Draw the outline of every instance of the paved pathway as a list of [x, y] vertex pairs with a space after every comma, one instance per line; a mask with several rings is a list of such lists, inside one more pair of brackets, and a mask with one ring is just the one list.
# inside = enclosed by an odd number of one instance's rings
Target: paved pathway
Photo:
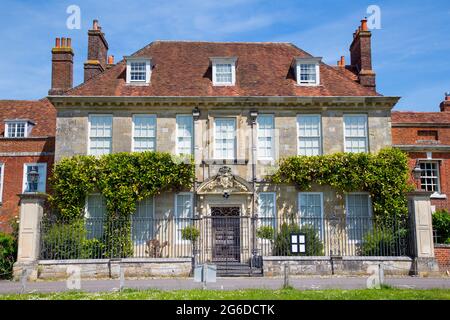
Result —
[[[298, 289], [308, 290], [335, 289], [361, 289], [366, 288], [366, 282], [367, 278], [361, 277], [322, 277], [306, 278], [292, 277], [290, 280], [290, 285]], [[229, 290], [252, 288], [278, 289], [282, 287], [283, 283], [283, 278], [269, 278], [218, 278], [216, 283], [212, 283], [208, 284], [208, 289]], [[125, 280], [125, 287], [137, 289], [157, 289], [166, 290], [202, 288], [201, 283], [196, 283], [190, 278], [184, 278], [182, 279], [156, 279], [134, 280]], [[430, 289], [435, 288], [445, 288], [450, 289], [450, 278], [429, 278], [407, 277], [386, 277], [385, 283], [394, 287], [402, 288]], [[42, 293], [67, 291], [66, 281], [38, 281], [38, 282], [27, 282], [25, 292], [42, 292]], [[119, 280], [83, 280], [81, 284], [81, 290], [91, 292], [98, 292], [116, 290], [119, 286]], [[21, 282], [4, 281], [0, 281], [0, 294], [13, 293], [21, 293]]]

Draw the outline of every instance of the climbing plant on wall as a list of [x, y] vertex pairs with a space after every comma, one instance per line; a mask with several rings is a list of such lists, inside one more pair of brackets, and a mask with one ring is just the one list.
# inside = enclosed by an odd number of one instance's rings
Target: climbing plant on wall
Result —
[[338, 153], [334, 154], [308, 157], [304, 156], [295, 156], [281, 160], [279, 168], [272, 177], [274, 183], [294, 184], [301, 190], [310, 190], [314, 184], [323, 185], [328, 185], [339, 191], [346, 192], [364, 191], [371, 194], [374, 216], [386, 222], [393, 219], [406, 219], [408, 212], [405, 194], [413, 189], [408, 181], [409, 177], [408, 159], [406, 154], [398, 149], [392, 148], [382, 149], [378, 154], [358, 153]]
[[52, 176], [50, 180], [52, 192], [49, 198], [51, 203], [57, 214], [56, 218], [65, 223], [76, 223], [84, 218], [84, 210], [86, 198], [90, 193], [98, 193], [104, 196], [107, 211], [103, 239], [109, 251], [106, 256], [128, 256], [132, 252], [130, 216], [136, 211], [137, 202], [165, 191], [177, 191], [191, 188], [194, 181], [194, 168], [192, 160], [174, 156], [168, 153], [152, 152], [143, 152], [141, 153], [119, 153], [101, 156], [97, 158], [93, 156], [77, 156], [62, 159], [54, 167]]

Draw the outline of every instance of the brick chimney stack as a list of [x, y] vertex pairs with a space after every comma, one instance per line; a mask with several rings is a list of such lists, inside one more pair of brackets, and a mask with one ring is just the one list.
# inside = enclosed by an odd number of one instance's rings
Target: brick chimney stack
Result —
[[52, 49], [52, 77], [51, 88], [49, 91], [49, 95], [60, 95], [73, 87], [73, 61], [74, 53], [71, 44], [71, 38], [63, 38], [56, 38], [55, 45]]
[[367, 19], [361, 20], [361, 25], [358, 29], [353, 35], [353, 40], [351, 46], [350, 46], [351, 64], [356, 71], [359, 77], [359, 81], [362, 85], [376, 91], [376, 75], [372, 68], [371, 38], [372, 34], [371, 31], [368, 30]]
[[108, 51], [108, 44], [106, 40], [105, 35], [99, 25], [98, 20], [94, 20], [92, 29], [88, 31], [88, 55], [87, 60], [84, 64], [84, 82], [101, 73], [105, 71], [107, 67], [108, 63], [107, 59], [108, 59], [107, 53]]
[[450, 93], [448, 92], [446, 93], [445, 94], [445, 100], [440, 104], [440, 108], [441, 112], [450, 112]]
[[340, 60], [337, 62], [337, 65], [340, 67], [345, 68], [346, 65], [345, 56], [341, 56]]

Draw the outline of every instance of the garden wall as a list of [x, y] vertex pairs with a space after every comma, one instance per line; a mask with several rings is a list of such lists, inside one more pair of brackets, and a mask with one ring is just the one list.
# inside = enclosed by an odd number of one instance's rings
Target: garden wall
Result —
[[116, 260], [103, 259], [81, 260], [42, 260], [38, 262], [37, 269], [37, 279], [55, 280], [56, 279], [65, 279], [68, 277], [67, 268], [70, 266], [76, 266], [81, 268], [81, 278], [86, 279], [94, 279], [119, 278], [120, 274], [120, 268], [123, 268], [125, 277], [129, 278], [150, 277], [188, 277], [191, 271], [192, 263], [190, 258], [175, 258], [171, 259], [161, 258], [150, 258], [146, 259], [128, 258]]
[[382, 265], [385, 275], [410, 275], [413, 270], [414, 263], [412, 258], [406, 257], [344, 257], [331, 259], [330, 257], [282, 257], [268, 256], [263, 258], [263, 271], [265, 276], [280, 276], [284, 274], [284, 265], [289, 264], [289, 273], [292, 275], [357, 275], [368, 275], [368, 267], [372, 265]]

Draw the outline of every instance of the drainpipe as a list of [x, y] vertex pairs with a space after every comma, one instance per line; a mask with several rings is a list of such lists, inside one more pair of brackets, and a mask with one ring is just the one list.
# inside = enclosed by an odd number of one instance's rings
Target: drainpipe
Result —
[[254, 259], [257, 255], [256, 242], [256, 217], [255, 212], [256, 190], [256, 162], [257, 160], [255, 140], [255, 125], [257, 124], [257, 120], [258, 112], [256, 111], [250, 111], [251, 131], [251, 139], [252, 161], [252, 184], [253, 188], [252, 201], [252, 214], [251, 219], [253, 228], [252, 233], [252, 255], [250, 267], [252, 271]]

